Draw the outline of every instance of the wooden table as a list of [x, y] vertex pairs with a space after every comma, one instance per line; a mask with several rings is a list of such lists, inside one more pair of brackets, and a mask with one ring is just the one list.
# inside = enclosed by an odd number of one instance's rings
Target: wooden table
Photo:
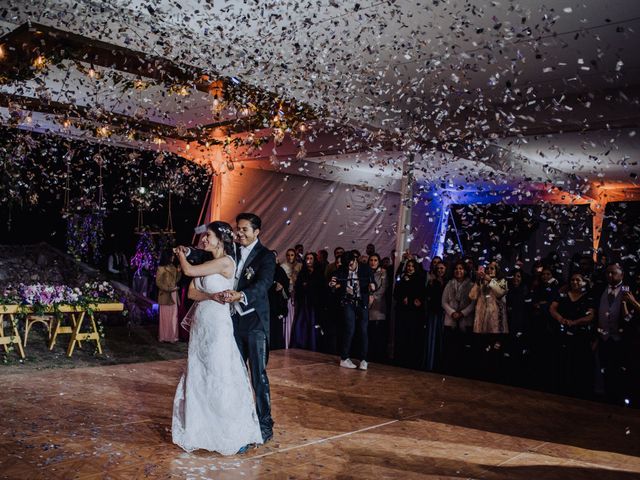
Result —
[[[21, 358], [25, 358], [24, 350], [23, 350], [21, 337], [17, 328], [17, 321], [15, 318], [15, 314], [21, 312], [19, 305], [0, 305], [0, 343], [4, 348], [7, 353], [9, 350], [9, 346], [15, 344], [18, 346], [18, 351]], [[5, 315], [9, 318], [11, 325], [12, 335], [5, 335], [4, 330], [4, 325]]]
[[[103, 353], [100, 341], [100, 333], [95, 322], [94, 313], [99, 312], [118, 312], [124, 310], [124, 305], [120, 303], [98, 303], [92, 305], [87, 309], [70, 305], [61, 305], [58, 310], [62, 315], [57, 316], [54, 321], [49, 348], [53, 350], [58, 335], [71, 334], [71, 338], [67, 350], [67, 357], [72, 356], [76, 343], [80, 346], [82, 340], [91, 340], [96, 342], [98, 353]], [[0, 345], [4, 345], [6, 352], [9, 344], [17, 344], [21, 357], [24, 358], [24, 354], [19, 333], [16, 326], [15, 313], [33, 313], [32, 308], [16, 305], [0, 306], [0, 322], [5, 314], [9, 316], [13, 326], [13, 336], [4, 336], [4, 329], [0, 327]], [[84, 320], [88, 316], [90, 320], [88, 332], [81, 332]], [[55, 313], [52, 308], [43, 313]], [[69, 323], [65, 324], [68, 318]]]

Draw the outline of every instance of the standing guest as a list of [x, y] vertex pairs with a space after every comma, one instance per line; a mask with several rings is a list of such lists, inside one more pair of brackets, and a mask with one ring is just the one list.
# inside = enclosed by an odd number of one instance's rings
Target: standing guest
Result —
[[535, 285], [532, 289], [531, 340], [532, 354], [532, 361], [535, 366], [534, 382], [539, 388], [552, 389], [554, 385], [553, 381], [557, 376], [557, 349], [552, 347], [557, 346], [559, 327], [556, 321], [552, 319], [549, 310], [551, 303], [557, 299], [559, 286], [558, 282], [553, 276], [552, 268], [546, 265], [536, 267], [535, 273], [539, 272], [538, 276], [533, 279]]
[[178, 323], [177, 284], [181, 277], [181, 272], [179, 268], [174, 265], [175, 261], [175, 256], [171, 250], [165, 250], [161, 254], [156, 276], [156, 284], [158, 288], [159, 320], [159, 325], [158, 338], [160, 342], [167, 342], [174, 343], [178, 341]]
[[123, 283], [128, 286], [129, 282], [129, 262], [125, 254], [121, 250], [116, 247], [108, 257], [107, 264], [107, 270], [111, 275], [112, 279]]
[[[340, 304], [340, 294], [334, 289], [328, 289], [327, 293], [326, 310], [326, 320], [323, 326], [324, 335], [323, 338], [323, 352], [333, 355], [339, 354], [340, 347], [342, 343], [342, 332], [343, 328], [342, 313], [342, 307]], [[333, 271], [333, 274], [342, 267], [342, 261], [345, 256], [344, 253], [336, 257], [335, 262], [337, 269]], [[331, 278], [326, 281], [329, 283]]]
[[291, 348], [299, 348], [317, 351], [320, 326], [320, 310], [324, 294], [325, 281], [323, 273], [319, 269], [315, 252], [308, 252], [304, 258], [305, 262], [297, 278], [294, 289], [295, 299], [295, 315], [292, 329]]
[[394, 296], [396, 303], [395, 317], [396, 321], [396, 357], [401, 365], [413, 368], [419, 368], [421, 361], [426, 324], [425, 306], [426, 292], [424, 277], [420, 271], [420, 266], [414, 259], [408, 259], [403, 271], [395, 287]]
[[471, 300], [476, 300], [474, 325], [473, 330], [476, 335], [476, 343], [475, 347], [476, 359], [474, 365], [479, 376], [492, 380], [498, 380], [501, 373], [502, 346], [505, 340], [504, 336], [509, 332], [508, 327], [505, 296], [507, 292], [507, 283], [500, 276], [497, 262], [491, 262], [485, 270], [479, 266], [476, 276], [476, 281], [469, 294]]
[[467, 256], [465, 256], [462, 261], [465, 263], [467, 272], [468, 272], [470, 280], [475, 283], [476, 281], [476, 275], [477, 269], [475, 260], [471, 257]]
[[442, 304], [442, 299], [443, 293], [446, 283], [446, 265], [440, 261], [435, 267], [433, 273], [433, 277], [428, 280], [426, 286], [426, 302], [427, 318], [425, 344], [423, 365], [426, 370], [431, 371], [440, 366], [441, 361], [440, 357], [442, 353], [442, 333], [444, 318], [444, 310]]
[[338, 259], [344, 255], [345, 251], [343, 247], [336, 247], [334, 250], [334, 261], [328, 265], [325, 271], [325, 277], [327, 282], [330, 280], [334, 273], [338, 268]]
[[403, 275], [406, 269], [407, 263], [411, 260], [415, 260], [415, 256], [411, 253], [409, 249], [407, 249], [402, 255], [401, 260], [397, 268], [395, 273], [395, 277], [397, 278]]
[[[377, 289], [374, 276], [368, 265], [359, 264], [359, 253], [355, 250], [345, 254], [344, 265], [337, 271], [329, 283], [329, 287], [337, 293], [342, 308], [344, 327], [340, 356], [340, 366], [345, 368], [367, 370], [368, 344], [369, 300], [369, 294]], [[360, 340], [359, 353], [361, 360], [358, 367], [350, 360], [353, 339], [356, 332], [356, 324]]]
[[304, 263], [304, 248], [302, 244], [296, 244], [294, 248], [296, 253], [297, 261], [302, 264]]
[[434, 256], [430, 264], [429, 269], [427, 276], [427, 281], [429, 281], [433, 279], [437, 276], [436, 270], [438, 266], [438, 265], [442, 264], [442, 258], [439, 256]]
[[317, 253], [318, 263], [318, 267], [323, 274], [329, 266], [328, 256], [330, 255], [326, 249], [320, 249]]
[[609, 264], [605, 271], [607, 286], [597, 300], [598, 310], [598, 331], [597, 356], [599, 366], [604, 378], [604, 392], [607, 400], [616, 403], [620, 403], [624, 400], [626, 377], [625, 379], [626, 368], [624, 361], [625, 342], [631, 332], [625, 323], [624, 318], [623, 298], [630, 288], [623, 284], [624, 272], [621, 266], [617, 264]]
[[[284, 338], [285, 332], [285, 321], [288, 311], [288, 304], [290, 288], [289, 279], [286, 272], [278, 262], [276, 264], [273, 283], [268, 292], [270, 311], [270, 350], [282, 349], [286, 347]], [[272, 250], [277, 262], [277, 251]]]
[[584, 397], [590, 396], [592, 389], [593, 366], [591, 345], [592, 337], [592, 325], [594, 317], [593, 299], [588, 295], [587, 282], [580, 272], [571, 275], [569, 289], [550, 304], [550, 315], [559, 325], [559, 345], [557, 385], [563, 393]]
[[473, 332], [480, 334], [501, 334], [508, 333], [508, 327], [506, 311], [506, 305], [504, 298], [507, 292], [507, 285], [505, 280], [499, 277], [498, 266], [496, 262], [491, 262], [486, 269], [479, 268], [476, 275], [477, 280], [470, 292], [470, 299], [476, 301], [474, 325]]
[[520, 269], [516, 269], [508, 285], [508, 291], [506, 297], [509, 334], [507, 349], [509, 353], [509, 381], [513, 384], [523, 385], [527, 383], [528, 367], [527, 363], [529, 346], [529, 326], [531, 302], [530, 291], [526, 282], [524, 272]]
[[379, 362], [385, 359], [386, 355], [389, 329], [387, 318], [387, 270], [381, 266], [380, 257], [377, 253], [373, 253], [369, 256], [368, 263], [372, 271], [376, 287], [375, 291], [370, 294], [369, 319], [369, 326], [368, 324], [370, 358]]
[[459, 261], [454, 264], [453, 271], [453, 278], [446, 284], [442, 296], [442, 307], [444, 311], [444, 363], [443, 367], [446, 372], [455, 375], [459, 375], [470, 361], [469, 350], [466, 346], [470, 341], [469, 337], [473, 327], [475, 302], [471, 300], [469, 296], [473, 283], [468, 277], [465, 262]]
[[367, 244], [365, 251], [368, 258], [369, 257], [377, 252], [376, 251], [374, 244], [371, 243]]
[[[633, 283], [634, 287], [628, 291], [623, 292], [622, 300], [625, 330], [630, 332], [626, 335], [625, 348], [623, 362], [628, 368], [627, 376], [631, 379], [636, 379], [640, 378], [640, 357], [637, 353], [640, 349], [640, 301], [640, 270], [635, 275]], [[629, 382], [629, 399], [632, 405], [637, 406], [640, 401], [640, 381]]]
[[302, 264], [298, 262], [295, 250], [291, 248], [286, 251], [285, 258], [285, 262], [280, 265], [285, 272], [289, 281], [289, 286], [287, 311], [287, 315], [285, 321], [285, 331], [284, 336], [285, 346], [288, 350], [291, 337], [291, 331], [293, 323], [295, 311], [294, 288], [299, 273], [302, 267]]

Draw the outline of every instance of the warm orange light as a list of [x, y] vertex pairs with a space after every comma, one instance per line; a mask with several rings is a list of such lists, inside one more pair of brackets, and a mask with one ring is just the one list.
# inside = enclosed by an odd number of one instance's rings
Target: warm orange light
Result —
[[138, 90], [145, 90], [147, 87], [148, 89], [149, 84], [140, 79], [136, 79], [133, 83], [135, 89]]
[[6, 58], [6, 54], [5, 50], [4, 45], [0, 45], [0, 61], [5, 59]]
[[107, 137], [111, 135], [111, 133], [108, 127], [104, 126], [100, 127], [98, 127], [96, 131], [97, 136], [102, 137]]
[[34, 59], [32, 64], [35, 69], [40, 70], [44, 69], [47, 65], [48, 62], [45, 56], [41, 55], [40, 55]]

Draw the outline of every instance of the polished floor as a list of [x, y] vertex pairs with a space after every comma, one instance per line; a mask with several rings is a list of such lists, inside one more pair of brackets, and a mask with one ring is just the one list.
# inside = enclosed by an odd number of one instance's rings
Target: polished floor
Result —
[[206, 452], [187, 454], [171, 444], [171, 407], [175, 386], [186, 361], [178, 360], [126, 365], [45, 371], [3, 376], [0, 403], [0, 479], [211, 479], [350, 478], [373, 479], [393, 478], [559, 479], [640, 479], [640, 412], [513, 388], [372, 364], [368, 372], [340, 369], [335, 358], [310, 352], [292, 350], [272, 352], [269, 368], [276, 425], [274, 441], [242, 456], [224, 457]]

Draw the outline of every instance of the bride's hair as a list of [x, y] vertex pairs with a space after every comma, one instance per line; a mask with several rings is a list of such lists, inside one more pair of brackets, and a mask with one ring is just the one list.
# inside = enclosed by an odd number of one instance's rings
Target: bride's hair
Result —
[[230, 224], [220, 221], [215, 221], [207, 224], [207, 229], [213, 232], [219, 240], [223, 242], [223, 246], [225, 254], [232, 256], [235, 260], [235, 251], [233, 233]]

